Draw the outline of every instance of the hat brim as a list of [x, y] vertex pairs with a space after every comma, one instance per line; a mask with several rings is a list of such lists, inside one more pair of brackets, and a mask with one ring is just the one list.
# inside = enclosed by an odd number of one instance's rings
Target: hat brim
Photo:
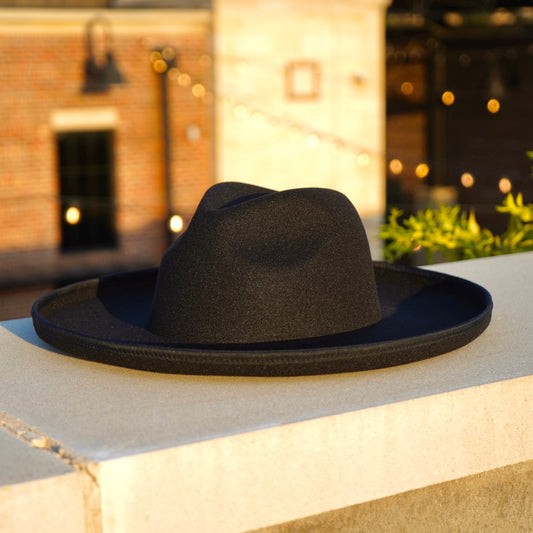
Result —
[[416, 268], [376, 262], [374, 268], [383, 318], [378, 324], [359, 330], [317, 338], [259, 344], [209, 345], [175, 344], [145, 329], [154, 292], [158, 269], [153, 269], [112, 275], [74, 284], [51, 292], [36, 301], [32, 309], [32, 317], [36, 332], [44, 341], [70, 355], [87, 360], [148, 371], [185, 374], [251, 376], [285, 376], [326, 374], [367, 370], [404, 364], [447, 353], [472, 341], [485, 330], [491, 319], [492, 303], [491, 296], [483, 287], [461, 278]]

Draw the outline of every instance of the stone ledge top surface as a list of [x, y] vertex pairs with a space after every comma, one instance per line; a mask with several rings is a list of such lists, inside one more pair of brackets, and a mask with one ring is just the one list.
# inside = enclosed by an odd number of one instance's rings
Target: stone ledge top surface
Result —
[[487, 330], [475, 341], [456, 351], [416, 363], [381, 370], [333, 375], [290, 378], [249, 378], [166, 375], [119, 368], [80, 360], [64, 355], [44, 343], [35, 335], [30, 318], [0, 323], [0, 362], [2, 398], [0, 409], [93, 460], [101, 460], [159, 449], [374, 407], [525, 376], [533, 374], [533, 338], [528, 321], [530, 301], [533, 297], [533, 252], [508, 256], [439, 265], [433, 269], [467, 278], [484, 286], [491, 292], [494, 302], [493, 319]]

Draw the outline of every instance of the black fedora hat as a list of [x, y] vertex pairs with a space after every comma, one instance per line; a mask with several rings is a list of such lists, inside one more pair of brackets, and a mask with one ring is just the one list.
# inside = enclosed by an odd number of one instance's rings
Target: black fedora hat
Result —
[[220, 183], [207, 190], [186, 232], [165, 252], [159, 268], [110, 275], [55, 290], [35, 301], [31, 312], [36, 333], [45, 341], [71, 355], [88, 360], [151, 371], [190, 374], [281, 376], [347, 372], [404, 364], [442, 354], [463, 346], [481, 334], [490, 322], [492, 306], [490, 294], [480, 286], [463, 279], [418, 268], [372, 262], [366, 235], [357, 211], [345, 196], [333, 190], [316, 188], [294, 189], [280, 192], [241, 183]]

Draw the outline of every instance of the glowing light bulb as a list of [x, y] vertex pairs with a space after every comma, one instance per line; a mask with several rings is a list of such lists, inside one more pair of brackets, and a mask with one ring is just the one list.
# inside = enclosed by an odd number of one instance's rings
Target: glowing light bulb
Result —
[[368, 166], [370, 163], [370, 158], [369, 154], [365, 152], [362, 152], [358, 154], [357, 159], [357, 163], [361, 166]]
[[447, 106], [452, 106], [455, 100], [455, 96], [453, 92], [451, 91], [446, 91], [442, 94], [441, 99], [443, 104]]
[[161, 74], [165, 72], [167, 70], [168, 66], [165, 60], [161, 59], [157, 59], [153, 64], [153, 68], [157, 73]]
[[174, 233], [178, 233], [182, 231], [184, 224], [184, 222], [181, 216], [177, 215], [173, 215], [170, 219], [169, 222], [169, 226], [170, 230]]
[[153, 51], [150, 55], [150, 59], [152, 63], [155, 63], [156, 61], [161, 59], [161, 53], [158, 51]]
[[415, 170], [415, 174], [418, 178], [422, 179], [426, 177], [429, 173], [429, 167], [426, 163], [422, 163], [417, 166]]
[[178, 78], [180, 73], [179, 69], [176, 68], [176, 67], [172, 67], [174, 68], [169, 69], [168, 74], [169, 79], [170, 79], [173, 81], [177, 81]]
[[389, 163], [389, 168], [392, 173], [396, 175], [398, 175], [402, 173], [403, 169], [403, 163], [398, 159], [392, 159]]
[[312, 148], [314, 148], [318, 146], [320, 142], [320, 138], [315, 134], [313, 133], [309, 135], [308, 136], [306, 140], [307, 144]]
[[466, 188], [471, 188], [475, 183], [475, 179], [472, 174], [468, 172], [464, 172], [461, 176], [460, 181], [462, 186]]
[[174, 50], [175, 49], [169, 48], [171, 47], [166, 47], [162, 52], [162, 57], [167, 61], [171, 61], [175, 58], [176, 54]]
[[512, 189], [512, 184], [508, 177], [502, 177], [499, 181], [498, 186], [500, 190], [503, 194], [508, 194]]
[[192, 88], [192, 93], [195, 97], [200, 98], [201, 98], [205, 95], [206, 91], [205, 87], [201, 84], [194, 84]]
[[75, 225], [79, 223], [81, 219], [81, 211], [76, 207], [70, 206], [65, 212], [65, 213], [64, 217], [66, 222], [71, 225]]
[[414, 90], [414, 87], [412, 83], [408, 81], [402, 83], [400, 89], [403, 95], [409, 95], [413, 94]]
[[487, 110], [492, 114], [498, 113], [500, 109], [500, 102], [496, 99], [492, 98], [494, 99], [490, 99], [487, 103]]
[[179, 85], [183, 87], [190, 85], [191, 81], [191, 79], [189, 75], [185, 73], [180, 73], [177, 79]]

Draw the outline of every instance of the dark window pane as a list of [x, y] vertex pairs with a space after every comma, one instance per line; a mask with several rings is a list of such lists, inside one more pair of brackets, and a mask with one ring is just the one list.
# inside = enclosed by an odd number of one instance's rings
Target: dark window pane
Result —
[[89, 131], [87, 132], [71, 132], [59, 134], [57, 139], [60, 183], [61, 207], [62, 251], [70, 251], [112, 247], [116, 246], [114, 186], [113, 181], [113, 146], [114, 136], [112, 131]]

